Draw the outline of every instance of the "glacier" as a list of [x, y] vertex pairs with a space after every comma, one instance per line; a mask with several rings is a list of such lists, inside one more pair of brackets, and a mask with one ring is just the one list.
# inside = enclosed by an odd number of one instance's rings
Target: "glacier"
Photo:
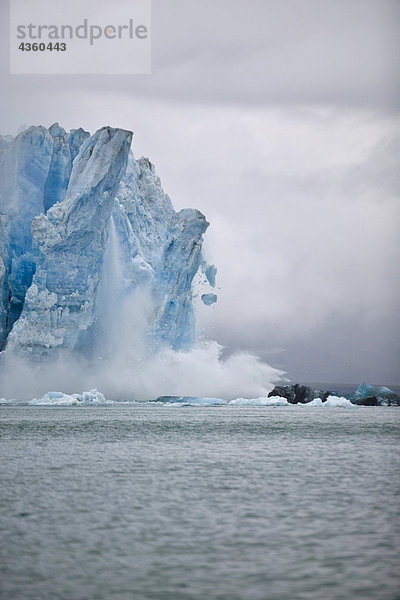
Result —
[[[388, 388], [362, 384], [352, 393], [342, 397], [331, 390], [320, 391], [304, 385], [273, 385], [282, 380], [283, 372], [268, 365], [247, 351], [223, 356], [223, 348], [213, 340], [197, 339], [195, 309], [201, 303], [208, 307], [217, 303], [216, 284], [217, 268], [206, 261], [203, 252], [203, 240], [209, 224], [203, 214], [195, 209], [175, 210], [150, 160], [144, 157], [136, 159], [131, 149], [133, 132], [107, 126], [91, 134], [81, 128], [68, 131], [55, 122], [51, 127], [31, 126], [15, 137], [0, 135], [0, 394], [10, 398], [30, 398], [35, 405], [84, 405], [152, 400], [170, 406], [285, 406], [298, 403], [304, 406], [400, 406], [400, 395]], [[14, 402], [0, 398], [0, 404]]]
[[34, 125], [14, 138], [0, 137], [0, 316], [0, 356], [22, 356], [34, 362], [57, 357], [61, 352], [88, 356], [102, 349], [102, 353], [112, 352], [111, 338], [124, 309], [133, 313], [139, 302], [145, 305], [145, 352], [155, 353], [164, 347], [177, 351], [192, 349], [196, 342], [193, 281], [198, 272], [203, 272], [212, 288], [215, 284], [216, 267], [206, 264], [202, 252], [203, 235], [209, 225], [202, 213], [195, 209], [184, 209], [176, 212], [168, 195], [164, 193], [153, 164], [146, 158], [135, 159], [131, 148], [132, 132], [105, 126], [92, 135], [82, 129], [73, 129], [68, 133], [56, 123], [49, 128]]

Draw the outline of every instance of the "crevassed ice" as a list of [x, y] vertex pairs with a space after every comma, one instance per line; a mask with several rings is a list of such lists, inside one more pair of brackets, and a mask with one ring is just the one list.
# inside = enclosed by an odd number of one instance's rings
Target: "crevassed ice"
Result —
[[55, 123], [51, 128], [31, 127], [13, 139], [0, 137], [0, 349], [38, 360], [56, 355], [59, 349], [87, 354], [98, 350], [95, 343], [101, 341], [102, 353], [112, 352], [112, 344], [118, 344], [115, 325], [115, 314], [134, 313], [139, 302], [146, 305], [145, 323], [140, 332], [146, 339], [146, 347], [153, 351], [164, 346], [177, 350], [187, 350], [195, 344], [195, 324], [192, 289], [193, 278], [201, 266], [211, 285], [215, 285], [216, 267], [205, 264], [202, 255], [203, 236], [208, 226], [205, 217], [195, 209], [174, 210], [170, 199], [164, 192], [153, 165], [147, 158], [135, 159], [130, 149], [132, 132], [104, 127], [91, 136], [81, 128], [68, 132]]

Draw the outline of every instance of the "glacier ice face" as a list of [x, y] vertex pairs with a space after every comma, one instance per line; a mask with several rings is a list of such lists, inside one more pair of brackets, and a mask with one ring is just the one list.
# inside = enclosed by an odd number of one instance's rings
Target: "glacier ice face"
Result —
[[35, 266], [32, 250], [31, 226], [33, 218], [43, 212], [43, 194], [51, 159], [52, 147], [52, 138], [44, 127], [31, 127], [12, 141], [2, 146], [0, 169], [0, 252], [1, 256], [0, 269], [1, 302], [0, 307], [0, 350], [13, 325], [21, 313], [26, 291], [32, 282]]
[[152, 296], [155, 306], [149, 338], [152, 346], [166, 345], [176, 350], [189, 348], [195, 343], [195, 321], [193, 311], [192, 283], [202, 261], [202, 237], [208, 226], [204, 216], [196, 209], [184, 209], [176, 213], [173, 208], [170, 198], [163, 192], [160, 181], [150, 161], [143, 158], [135, 161], [131, 154], [128, 163], [128, 167], [117, 195], [113, 216], [119, 238], [124, 241], [124, 251], [125, 280], [130, 280], [132, 285], [150, 283], [152, 290]]
[[53, 140], [53, 146], [50, 165], [44, 189], [43, 207], [45, 212], [55, 204], [64, 200], [71, 174], [73, 162], [78, 153], [82, 143], [90, 137], [90, 134], [82, 129], [74, 130], [67, 134], [65, 130], [56, 123], [49, 128], [49, 132]]
[[47, 213], [35, 217], [32, 223], [33, 247], [36, 264], [36, 270], [33, 282], [26, 295], [24, 309], [9, 336], [8, 345], [10, 349], [24, 350], [38, 356], [58, 346], [73, 350], [78, 348], [87, 329], [92, 324], [96, 294], [106, 242], [108, 226], [118, 185], [125, 168], [131, 141], [131, 133], [104, 127], [83, 143], [78, 160], [74, 163], [64, 201], [51, 207]]
[[[73, 160], [82, 142], [89, 134], [80, 130], [67, 135], [56, 123], [48, 130], [43, 127], [31, 127], [13, 139], [1, 138], [0, 151], [0, 338], [0, 351], [3, 346], [9, 333], [21, 314], [26, 292], [31, 283], [37, 265], [33, 254], [31, 226], [34, 218], [47, 210], [51, 204], [50, 195], [54, 197], [53, 203], [63, 200]], [[67, 152], [69, 163], [64, 169], [62, 177], [59, 170]]]
[[[195, 342], [195, 324], [192, 289], [193, 280], [200, 266], [207, 269], [202, 257], [202, 242], [208, 223], [199, 211], [190, 208], [175, 212], [170, 199], [163, 191], [153, 165], [145, 157], [136, 161], [130, 149], [132, 132], [104, 127], [91, 136], [81, 128], [67, 133], [57, 123], [48, 130], [43, 127], [31, 127], [14, 139], [0, 138], [0, 349], [6, 345], [5, 354], [16, 353], [35, 358], [55, 355], [59, 349], [88, 354], [96, 344], [96, 340], [106, 338], [112, 318], [122, 318], [119, 312], [126, 298], [137, 299], [144, 289], [149, 319], [146, 330], [147, 347], [153, 351], [165, 346], [176, 350], [189, 349]], [[210, 267], [207, 279], [215, 284], [215, 267]]]

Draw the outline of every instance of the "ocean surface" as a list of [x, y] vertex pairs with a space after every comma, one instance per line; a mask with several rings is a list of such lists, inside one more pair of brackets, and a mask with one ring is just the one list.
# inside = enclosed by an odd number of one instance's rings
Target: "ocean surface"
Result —
[[400, 408], [360, 407], [353, 409], [310, 407], [172, 407], [156, 405], [115, 405], [107, 406], [0, 406], [1, 457], [0, 478], [0, 597], [9, 600], [391, 600], [400, 599], [399, 553], [400, 471]]

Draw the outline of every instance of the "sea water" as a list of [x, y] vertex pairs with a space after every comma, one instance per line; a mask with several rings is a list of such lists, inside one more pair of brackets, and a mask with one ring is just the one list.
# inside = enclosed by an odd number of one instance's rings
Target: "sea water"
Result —
[[0, 596], [6, 600], [242, 600], [394, 600], [399, 598], [399, 558], [400, 455], [399, 451], [400, 415], [399, 408], [359, 407], [353, 409], [310, 407], [182, 407], [119, 404], [81, 407], [0, 406], [1, 456], [0, 502], [1, 544], [0, 569]]

